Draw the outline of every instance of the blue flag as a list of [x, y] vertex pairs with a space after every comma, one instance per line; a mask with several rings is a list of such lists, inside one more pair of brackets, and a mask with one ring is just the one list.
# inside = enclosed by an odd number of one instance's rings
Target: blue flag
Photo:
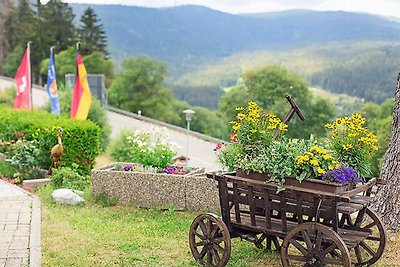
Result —
[[49, 64], [47, 80], [46, 89], [48, 94], [50, 98], [51, 109], [51, 113], [56, 114], [60, 114], [60, 107], [58, 95], [58, 90], [56, 80], [55, 62], [54, 57], [53, 48], [51, 48], [50, 51], [50, 60]]

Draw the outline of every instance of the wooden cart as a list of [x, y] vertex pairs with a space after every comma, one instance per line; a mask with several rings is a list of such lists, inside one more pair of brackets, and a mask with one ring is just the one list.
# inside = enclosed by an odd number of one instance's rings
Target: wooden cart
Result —
[[369, 266], [376, 262], [382, 255], [386, 244], [386, 234], [381, 220], [368, 206], [373, 199], [370, 195], [372, 188], [376, 183], [376, 179], [371, 179], [366, 183], [343, 193], [330, 193], [310, 188], [303, 188], [296, 186], [286, 186], [284, 191], [276, 194], [277, 186], [271, 183], [236, 176], [236, 173], [217, 174], [213, 173], [206, 176], [218, 181], [220, 203], [222, 218], [210, 213], [197, 216], [190, 227], [189, 235], [190, 249], [195, 259], [206, 266], [225, 266], [229, 259], [231, 251], [231, 239], [237, 237], [253, 242], [259, 248], [271, 249], [273, 244], [280, 251], [282, 266], [352, 266]]

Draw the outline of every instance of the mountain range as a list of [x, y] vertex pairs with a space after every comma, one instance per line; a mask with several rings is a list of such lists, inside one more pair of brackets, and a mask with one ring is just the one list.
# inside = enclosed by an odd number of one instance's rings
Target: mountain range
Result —
[[[396, 63], [392, 57], [398, 54], [393, 46], [400, 44], [400, 23], [392, 19], [370, 14], [335, 11], [324, 12], [304, 10], [297, 10], [252, 14], [230, 14], [210, 9], [206, 7], [190, 5], [165, 8], [150, 8], [116, 5], [89, 5], [94, 9], [105, 29], [112, 58], [117, 61], [133, 56], [146, 55], [158, 60], [165, 61], [169, 66], [169, 80], [171, 84], [179, 83], [190, 87], [191, 73], [200, 73], [200, 77], [205, 80], [209, 78], [204, 70], [216, 64], [221, 65], [228, 61], [232, 64], [224, 67], [240, 69], [232, 75], [224, 76], [224, 69], [218, 71], [222, 74], [218, 81], [211, 85], [218, 87], [233, 85], [243, 70], [242, 63], [231, 61], [241, 55], [248, 53], [247, 61], [256, 62], [261, 54], [268, 54], [273, 60], [261, 62], [264, 64], [272, 63], [279, 64], [279, 59], [285, 54], [286, 65], [291, 69], [290, 56], [295, 50], [297, 54], [303, 49], [314, 53], [303, 53], [303, 58], [295, 57], [302, 63], [294, 66], [312, 85], [323, 87], [328, 90], [357, 95], [372, 101], [380, 102], [389, 97], [391, 88], [386, 89], [389, 93], [381, 94], [378, 99], [355, 92], [360, 90], [348, 87], [357, 85], [363, 73], [348, 76], [347, 70], [359, 62], [362, 66], [371, 64], [368, 73], [372, 95], [375, 88], [375, 80], [379, 90], [390, 85], [395, 74]], [[381, 59], [371, 58], [371, 62], [364, 59], [356, 53], [360, 44], [365, 55], [376, 54], [377, 44]], [[77, 22], [88, 4], [72, 4]], [[382, 69], [375, 78], [373, 68], [381, 68], [377, 63], [388, 62], [389, 66], [382, 67], [389, 72], [382, 76]], [[324, 58], [323, 69], [317, 68], [318, 63], [313, 63], [316, 58]], [[312, 65], [311, 69], [297, 69], [304, 65]], [[342, 79], [350, 79], [349, 84], [343, 83]], [[336, 60], [338, 52], [343, 61]], [[336, 74], [339, 78], [328, 76]], [[341, 49], [346, 49], [351, 52], [347, 53]], [[369, 48], [365, 52], [365, 43]], [[340, 66], [346, 60], [346, 66]]]

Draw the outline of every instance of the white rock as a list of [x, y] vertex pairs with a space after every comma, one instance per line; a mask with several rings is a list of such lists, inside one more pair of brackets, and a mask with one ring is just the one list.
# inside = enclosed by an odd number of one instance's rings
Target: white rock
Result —
[[80, 204], [84, 202], [84, 199], [75, 193], [70, 189], [56, 189], [51, 195], [53, 200], [58, 203], [70, 205], [75, 205]]

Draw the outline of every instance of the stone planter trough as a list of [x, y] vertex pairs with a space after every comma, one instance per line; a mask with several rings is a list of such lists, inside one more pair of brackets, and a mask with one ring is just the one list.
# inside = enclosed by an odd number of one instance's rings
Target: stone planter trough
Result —
[[203, 168], [193, 168], [189, 174], [183, 175], [175, 175], [159, 173], [150, 173], [127, 171], [114, 171], [114, 163], [97, 169], [92, 170], [92, 187], [94, 196], [105, 192], [110, 197], [116, 197], [119, 203], [126, 204], [131, 204], [147, 208], [153, 207], [162, 208], [168, 208], [172, 206], [176, 210], [197, 210], [219, 211], [219, 199], [217, 186], [217, 182], [207, 178]]

